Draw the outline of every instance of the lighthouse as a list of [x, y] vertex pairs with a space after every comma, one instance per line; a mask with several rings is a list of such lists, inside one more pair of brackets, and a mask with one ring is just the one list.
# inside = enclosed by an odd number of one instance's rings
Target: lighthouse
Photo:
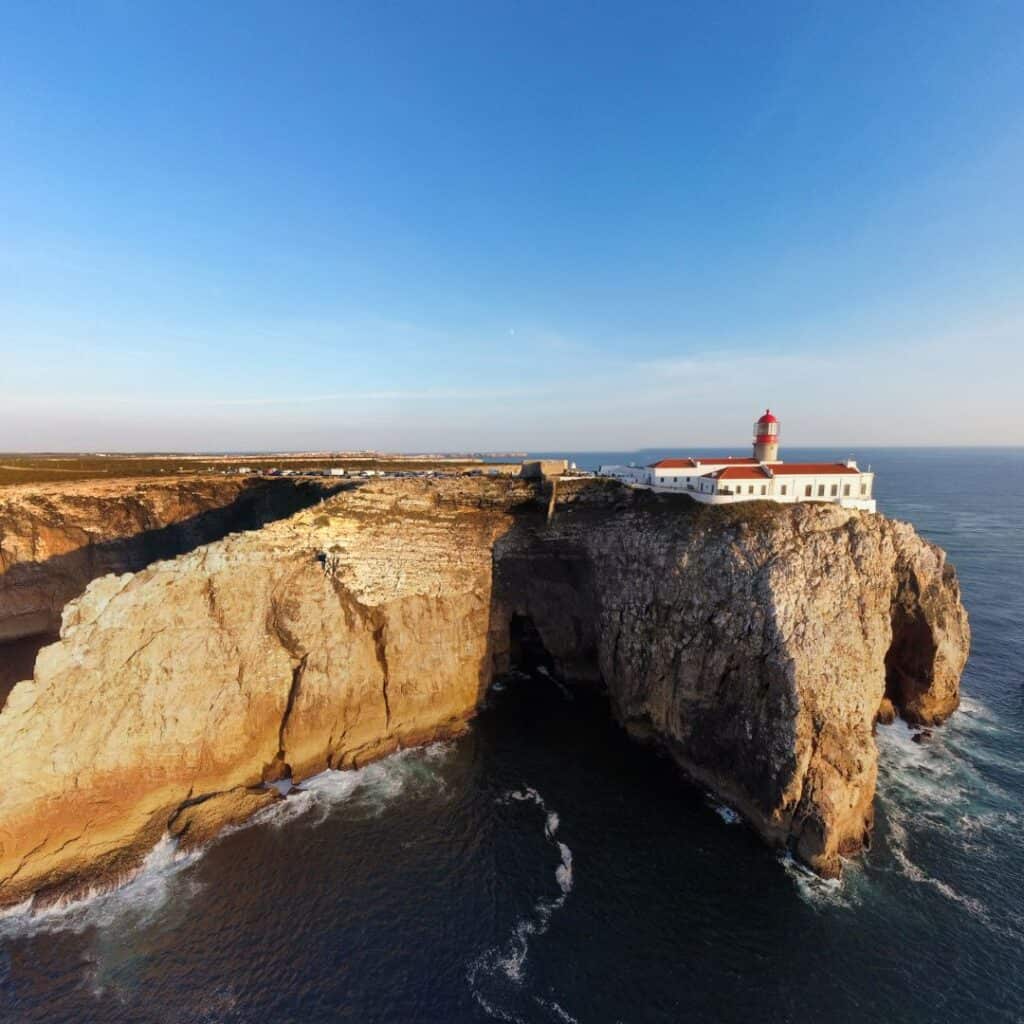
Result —
[[710, 504], [762, 501], [780, 503], [825, 502], [870, 513], [877, 511], [873, 493], [874, 473], [860, 471], [855, 461], [783, 463], [779, 458], [779, 420], [767, 409], [753, 426], [753, 455], [667, 457], [643, 467], [616, 465], [600, 466], [599, 475], [619, 480], [629, 486], [649, 488], [659, 492], [683, 492], [694, 501]]
[[779, 427], [777, 418], [767, 409], [754, 425], [753, 456], [759, 463], [774, 462], [778, 461], [778, 433]]

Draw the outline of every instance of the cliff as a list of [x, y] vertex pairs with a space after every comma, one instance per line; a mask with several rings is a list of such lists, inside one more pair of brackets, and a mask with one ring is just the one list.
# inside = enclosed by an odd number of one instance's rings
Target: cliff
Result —
[[560, 674], [604, 680], [616, 716], [634, 737], [664, 747], [688, 774], [737, 808], [770, 841], [789, 844], [803, 861], [825, 875], [837, 874], [841, 855], [857, 852], [869, 840], [877, 764], [873, 728], [882, 703], [912, 723], [939, 723], [958, 707], [958, 683], [969, 649], [969, 630], [954, 571], [939, 548], [922, 540], [909, 524], [826, 504], [703, 506], [685, 499], [611, 487], [599, 502], [586, 490], [567, 495], [550, 525], [536, 515], [500, 540], [496, 550], [498, 618], [533, 624]]
[[564, 484], [549, 523], [546, 496], [524, 481], [484, 480], [382, 481], [339, 494], [314, 509], [127, 575], [102, 577], [65, 609], [60, 641], [40, 652], [33, 679], [16, 685], [0, 718], [8, 781], [0, 798], [0, 905], [52, 894], [131, 869], [164, 831], [194, 843], [278, 796], [264, 781], [356, 765], [395, 749], [462, 730], [495, 672], [527, 658], [545, 659], [567, 678], [605, 684], [614, 713], [630, 732], [669, 751], [688, 774], [734, 804], [771, 842], [790, 843], [801, 858], [826, 875], [837, 872], [840, 855], [859, 850], [870, 827], [877, 755], [871, 730], [884, 697], [911, 720], [937, 722], [954, 710], [969, 636], [954, 574], [941, 553], [904, 524], [824, 505], [712, 507], [596, 483]]
[[83, 591], [90, 580], [106, 574], [138, 570], [158, 558], [169, 558], [238, 530], [251, 529], [306, 507], [327, 493], [320, 485], [281, 480], [228, 477], [179, 476], [6, 487], [0, 490], [0, 642], [57, 631], [64, 605]]

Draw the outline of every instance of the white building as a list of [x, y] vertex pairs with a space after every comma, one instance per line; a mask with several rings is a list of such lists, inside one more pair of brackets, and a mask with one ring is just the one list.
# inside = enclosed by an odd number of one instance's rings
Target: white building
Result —
[[629, 466], [601, 466], [598, 473], [635, 485], [649, 487], [657, 491], [681, 491], [704, 503], [723, 504], [755, 500], [767, 500], [785, 503], [805, 501], [833, 502], [842, 506], [875, 512], [876, 504], [873, 494], [873, 473], [861, 471], [854, 460], [832, 463], [785, 463], [778, 458], [778, 419], [767, 410], [754, 426], [754, 455], [750, 457], [692, 457], [664, 459], [645, 467]]

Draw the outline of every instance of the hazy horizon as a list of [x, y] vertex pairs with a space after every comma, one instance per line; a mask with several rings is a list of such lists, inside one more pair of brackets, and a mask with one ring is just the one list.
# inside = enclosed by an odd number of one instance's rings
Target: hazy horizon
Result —
[[262, 2], [160, 6], [8, 4], [0, 16], [0, 346], [0, 451], [558, 450], [623, 451], [678, 446], [747, 448], [752, 421], [767, 406], [780, 415], [783, 447], [1024, 445], [1019, 393], [1024, 374], [1024, 15], [1012, 4], [924, 10], [906, 4], [819, 8], [588, 4], [345, 6], [313, 2], [294, 10]]
[[[741, 446], [709, 443], [696, 445], [684, 442], [629, 448], [584, 448], [563, 446], [543, 449], [433, 449], [429, 450], [345, 449], [159, 449], [141, 450], [119, 449], [91, 450], [18, 450], [0, 451], [0, 457], [33, 457], [40, 458], [107, 457], [201, 458], [284, 457], [311, 456], [349, 458], [361, 456], [402, 457], [472, 457], [517, 458], [521, 456], [548, 457], [567, 455], [621, 454], [626, 455], [651, 452], [680, 451], [686, 454], [701, 455], [700, 449], [711, 455], [740, 450], [745, 452], [749, 445]], [[1011, 451], [1024, 449], [1024, 444], [916, 445], [880, 444], [858, 445], [847, 442], [837, 442], [830, 444], [802, 445], [790, 446], [794, 452], [823, 451], [882, 451], [919, 450], [924, 451], [999, 450]], [[786, 450], [780, 450], [779, 460], [786, 461]]]

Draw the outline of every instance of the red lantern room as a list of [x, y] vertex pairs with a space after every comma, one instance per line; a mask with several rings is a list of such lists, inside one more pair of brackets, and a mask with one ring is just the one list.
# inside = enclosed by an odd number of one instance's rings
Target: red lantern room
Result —
[[754, 425], [754, 445], [753, 450], [754, 458], [761, 462], [774, 462], [778, 460], [778, 448], [779, 426], [778, 420], [767, 408], [765, 412]]

